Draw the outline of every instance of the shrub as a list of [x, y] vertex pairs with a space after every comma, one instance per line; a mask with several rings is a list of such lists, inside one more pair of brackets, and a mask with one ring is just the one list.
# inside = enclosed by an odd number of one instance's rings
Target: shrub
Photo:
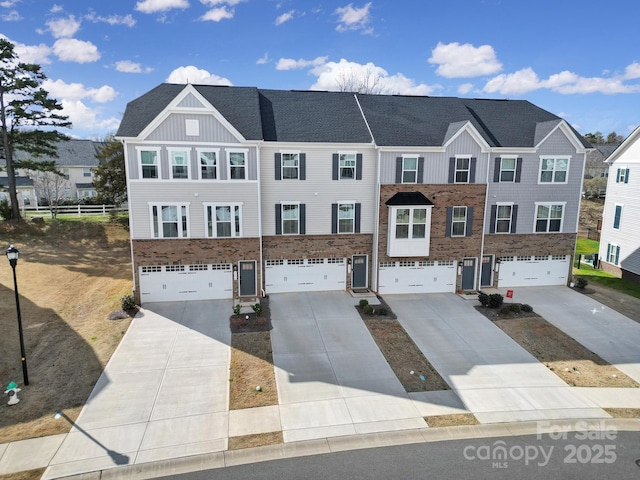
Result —
[[12, 213], [11, 211], [11, 207], [9, 203], [6, 199], [3, 199], [0, 203], [0, 218], [1, 216], [3, 220], [10, 220], [11, 218]]
[[135, 308], [136, 307], [135, 300], [133, 296], [134, 295], [125, 295], [120, 299], [121, 303], [121, 308], [124, 310], [131, 310]]
[[482, 306], [487, 307], [489, 303], [489, 295], [485, 293], [481, 292], [480, 292], [478, 296], [478, 299]]
[[576, 287], [580, 289], [584, 289], [588, 284], [588, 280], [586, 278], [582, 277], [578, 277], [576, 281]]
[[240, 304], [236, 304], [235, 306], [234, 304], [233, 311], [234, 315], [239, 315], [241, 310], [241, 306]]
[[367, 304], [367, 305], [363, 307], [363, 312], [368, 315], [370, 315], [374, 314], [374, 310], [375, 311], [373, 306]]
[[533, 308], [530, 305], [526, 304], [522, 304], [521, 307], [522, 311], [528, 313], [529, 313], [533, 312]]
[[510, 311], [511, 313], [510, 305], [503, 305], [499, 310], [499, 314], [504, 315], [509, 315]]
[[360, 299], [359, 302], [359, 306], [360, 308], [364, 308], [369, 304], [367, 299]]
[[257, 303], [251, 306], [251, 307], [257, 316], [261, 316], [264, 310], [263, 304]]
[[509, 310], [514, 313], [520, 313], [522, 309], [521, 308], [521, 304], [517, 303], [513, 303], [509, 305]]
[[388, 315], [388, 310], [386, 308], [382, 307], [383, 308], [379, 308], [377, 312], [378, 315], [384, 316]]
[[502, 306], [504, 298], [501, 294], [497, 293], [489, 295], [488, 307], [492, 308], [498, 308]]

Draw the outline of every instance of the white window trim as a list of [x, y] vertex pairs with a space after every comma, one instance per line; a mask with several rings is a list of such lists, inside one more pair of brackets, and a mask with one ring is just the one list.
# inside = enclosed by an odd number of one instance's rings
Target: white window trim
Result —
[[[611, 243], [610, 245], [609, 243], [609, 250], [607, 251], [607, 255], [606, 259], [607, 263], [609, 263], [613, 265], [619, 266], [619, 260], [620, 260], [617, 256], [617, 251], [618, 245], [616, 244]], [[611, 261], [611, 253], [613, 250], [613, 261]]]
[[[212, 182], [215, 181], [220, 181], [220, 148], [197, 148], [196, 151], [197, 156], [198, 178], [199, 180]], [[207, 152], [211, 152], [215, 153], [216, 159], [215, 171], [216, 179], [202, 179], [202, 166], [200, 162], [200, 157], [201, 153], [205, 153]]]
[[[612, 227], [615, 230], [619, 231], [621, 227], [623, 211], [624, 211], [624, 205], [622, 204], [617, 203], [615, 204], [614, 205], [614, 216], [613, 214], [614, 221]], [[620, 216], [619, 220], [618, 227], [615, 226], [615, 214], [618, 206], [619, 208], [620, 206]]]
[[[560, 156], [548, 155], [541, 155], [540, 157], [537, 183], [540, 185], [558, 185], [567, 184], [569, 179], [570, 166], [571, 156], [559, 155]], [[550, 159], [554, 160], [554, 170], [552, 172], [552, 181], [548, 182], [542, 182], [541, 179], [542, 171], [542, 167], [544, 160], [548, 160]], [[559, 160], [562, 159], [567, 159], [567, 164], [566, 173], [564, 182], [555, 182], [555, 175], [556, 171], [555, 166], [556, 165], [555, 161]]]
[[[338, 181], [347, 181], [356, 180], [357, 170], [357, 159], [358, 151], [338, 151]], [[341, 155], [353, 155], [355, 162], [353, 166], [353, 178], [342, 178], [341, 173]], [[344, 167], [347, 168], [352, 168], [350, 167]]]
[[[471, 161], [472, 155], [468, 154], [462, 155], [455, 155], [454, 174], [453, 178], [454, 180], [454, 184], [469, 184], [471, 175]], [[457, 170], [457, 159], [469, 159], [469, 165], [467, 171], [466, 169], [467, 175], [467, 182], [461, 182], [457, 181], [457, 172], [462, 172], [466, 170]]]
[[[418, 184], [418, 171], [419, 155], [403, 154], [402, 157], [402, 166], [401, 179], [401, 183], [406, 184]], [[416, 166], [415, 170], [411, 169], [405, 169], [405, 159], [416, 159]], [[405, 171], [410, 172], [415, 172], [415, 180], [412, 182], [404, 182], [404, 175]]]
[[89, 167], [83, 167], [82, 172], [83, 177], [89, 177], [89, 178], [93, 176], [93, 169]]
[[[566, 201], [564, 202], [535, 202], [534, 216], [533, 229], [533, 234], [554, 234], [563, 233], [563, 229], [566, 210]], [[543, 232], [537, 232], [536, 229], [538, 217], [537, 216], [538, 206], [547, 206], [551, 207], [556, 205], [562, 205], [562, 218], [561, 218], [559, 231], [555, 232], [549, 231], [549, 223], [547, 225], [547, 231]], [[551, 221], [551, 217], [549, 217], [547, 222]]]
[[[495, 224], [493, 225], [495, 234], [510, 234], [512, 226], [513, 218], [513, 210], [514, 202], [496, 202], [496, 215]], [[509, 228], [507, 232], [499, 232], [497, 227], [499, 218], [498, 215], [498, 211], [500, 206], [511, 206], [509, 221]], [[537, 206], [536, 208], [536, 214], [537, 212]], [[563, 214], [564, 217], [564, 211]]]
[[[148, 202], [150, 225], [150, 238], [155, 239], [173, 239], [190, 238], [190, 202]], [[161, 215], [160, 211], [161, 207], [168, 206], [173, 206], [178, 207], [180, 213], [181, 207], [186, 207], [187, 226], [186, 231], [186, 235], [180, 235], [177, 237], [164, 237], [162, 233], [161, 224], [158, 225], [158, 237], [155, 237], [154, 232], [154, 224], [153, 207], [158, 207], [158, 214]], [[180, 232], [182, 227], [180, 217], [178, 223]]]
[[[136, 147], [138, 168], [138, 180], [149, 181], [158, 181], [162, 180], [161, 155], [161, 147]], [[150, 178], [144, 178], [143, 173], [141, 155], [142, 151], [152, 151], [156, 152], [156, 157], [157, 161], [156, 165], [158, 174], [156, 179]]]
[[[466, 229], [468, 210], [467, 206], [458, 205], [452, 207], [451, 216], [451, 227], [450, 236], [453, 237], [465, 237], [466, 235]], [[464, 214], [463, 230], [463, 234], [459, 235], [460, 234], [455, 234], [453, 233], [454, 227], [453, 229], [454, 223], [461, 223], [458, 221], [459, 222], [454, 222], [454, 217], [455, 209], [457, 208], [464, 208], [465, 216]]]
[[[281, 234], [286, 236], [289, 235], [300, 235], [300, 220], [301, 222], [300, 213], [300, 207], [301, 201], [281, 201], [280, 204], [280, 221], [281, 223], [280, 228]], [[293, 233], [285, 233], [284, 224], [285, 219], [284, 216], [284, 206], [289, 206], [291, 205], [295, 205], [298, 207], [297, 212], [297, 232]]]
[[617, 174], [616, 183], [625, 183], [626, 177], [626, 172], [627, 168], [625, 167], [619, 167], [617, 170]]
[[[300, 157], [301, 151], [287, 150], [283, 150], [279, 152], [281, 154], [280, 159], [280, 170], [281, 180], [300, 180]], [[297, 178], [284, 178], [284, 174], [283, 155], [297, 155], [298, 166], [296, 167], [297, 171]], [[290, 166], [286, 168], [291, 168]]]
[[[249, 173], [249, 149], [235, 148], [226, 148], [225, 151], [227, 167], [227, 180], [230, 181], [237, 182], [248, 181]], [[230, 158], [232, 153], [243, 153], [245, 162], [244, 167], [245, 171], [245, 175], [244, 179], [232, 179], [231, 174], [231, 165]]]
[[[243, 238], [243, 202], [203, 202], [204, 210], [204, 216], [205, 238]], [[232, 214], [232, 226], [235, 227], [234, 218], [235, 207], [239, 207], [239, 234], [235, 235], [235, 228], [232, 228], [232, 235], [229, 237], [218, 237], [217, 234], [215, 215], [215, 207], [231, 206]], [[208, 210], [213, 208], [212, 217], [214, 225], [213, 224], [211, 235], [209, 235], [208, 222]]]
[[200, 136], [200, 123], [198, 119], [185, 119], [185, 135], [188, 136], [196, 136], [194, 137]]
[[[516, 174], [518, 162], [518, 157], [513, 155], [504, 155], [500, 157], [500, 164], [499, 183], [515, 183]], [[510, 181], [502, 180], [502, 175], [503, 171], [512, 171], [510, 170], [504, 170], [503, 167], [502, 161], [506, 159], [515, 161], [513, 172], [513, 180]]]
[[[337, 234], [351, 234], [355, 233], [356, 213], [356, 201], [337, 201], [338, 208], [337, 227]], [[340, 205], [351, 205], [353, 214], [352, 221], [352, 232], [340, 232]]]
[[[167, 147], [169, 168], [169, 175], [171, 180], [191, 180], [191, 161], [190, 148], [184, 147], [186, 148], [172, 147]], [[172, 157], [173, 153], [186, 153], [187, 178], [174, 178], [173, 168], [174, 166]]]

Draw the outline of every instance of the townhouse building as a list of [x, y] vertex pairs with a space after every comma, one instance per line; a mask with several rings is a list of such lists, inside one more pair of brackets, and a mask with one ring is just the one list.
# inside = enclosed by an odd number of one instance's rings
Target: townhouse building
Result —
[[525, 101], [478, 100], [457, 98], [365, 95], [342, 92], [286, 91], [239, 87], [162, 84], [128, 104], [117, 136], [125, 145], [135, 293], [140, 302], [186, 299], [254, 297], [279, 292], [366, 289], [382, 294], [448, 292], [494, 286], [560, 285], [568, 283], [575, 241], [587, 143], [564, 120]]

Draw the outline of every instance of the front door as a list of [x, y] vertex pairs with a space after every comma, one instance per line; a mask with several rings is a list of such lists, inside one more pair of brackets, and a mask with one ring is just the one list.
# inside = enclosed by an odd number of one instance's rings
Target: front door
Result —
[[368, 288], [367, 275], [367, 255], [354, 255], [352, 258], [352, 289], [359, 288]]
[[463, 290], [473, 290], [475, 282], [475, 274], [476, 258], [463, 258], [462, 273], [462, 277], [461, 286]]
[[240, 272], [239, 279], [239, 295], [242, 297], [256, 296], [256, 291], [257, 287], [256, 282], [256, 261], [239, 261], [239, 268]]
[[481, 287], [488, 287], [492, 286], [493, 259], [493, 255], [486, 255], [482, 258], [481, 281]]

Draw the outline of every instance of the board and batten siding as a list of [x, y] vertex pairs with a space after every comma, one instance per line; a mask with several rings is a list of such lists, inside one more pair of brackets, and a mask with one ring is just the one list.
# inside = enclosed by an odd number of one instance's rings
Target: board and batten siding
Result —
[[169, 167], [169, 149], [185, 149], [189, 151], [190, 166], [191, 172], [191, 180], [198, 181], [199, 176], [198, 171], [199, 166], [198, 162], [197, 149], [215, 148], [219, 150], [218, 167], [218, 180], [224, 180], [228, 179], [227, 157], [226, 152], [229, 149], [244, 149], [248, 150], [247, 160], [248, 162], [247, 168], [248, 180], [254, 181], [257, 180], [257, 147], [240, 145], [200, 144], [195, 142], [190, 145], [180, 144], [176, 144], [170, 142], [156, 143], [126, 143], [126, 155], [129, 174], [129, 178], [133, 180], [140, 180], [140, 176], [138, 158], [138, 149], [160, 149], [161, 180], [169, 180], [170, 176]]
[[475, 183], [482, 183], [486, 182], [487, 155], [483, 154], [480, 146], [469, 133], [463, 132], [448, 146], [444, 152], [416, 152], [414, 148], [404, 152], [401, 147], [392, 152], [385, 151], [381, 153], [381, 167], [380, 174], [381, 184], [396, 184], [396, 158], [406, 155], [415, 155], [424, 158], [424, 174], [422, 183], [431, 184], [446, 184], [449, 180], [449, 158], [459, 155], [467, 155], [477, 158], [476, 164]]
[[[581, 185], [586, 154], [576, 152], [575, 148], [562, 132], [558, 130], [539, 147], [536, 153], [520, 153], [516, 150], [490, 154], [489, 167], [490, 171], [488, 185], [488, 209], [498, 203], [512, 203], [518, 206], [516, 229], [516, 234], [526, 234], [534, 232], [534, 226], [536, 211], [535, 202], [566, 202], [563, 220], [562, 233], [576, 233], [579, 208], [581, 196]], [[568, 179], [567, 184], [538, 184], [541, 156], [570, 156]], [[522, 159], [521, 176], [521, 182], [506, 182], [502, 183], [493, 181], [493, 171], [495, 158], [511, 155]], [[488, 213], [485, 219], [485, 234], [490, 232], [491, 217]]]
[[242, 182], [235, 183], [227, 182], [222, 183], [210, 182], [182, 182], [165, 183], [161, 182], [136, 182], [130, 186], [129, 208], [132, 228], [131, 233], [132, 239], [152, 239], [149, 203], [189, 203], [189, 218], [190, 238], [205, 238], [205, 203], [242, 203], [242, 229], [243, 237], [258, 237], [259, 233], [258, 222], [258, 191], [256, 183]]
[[[172, 113], [155, 129], [144, 139], [148, 141], [164, 141], [168, 139], [179, 142], [208, 142], [231, 143], [239, 143], [238, 139], [219, 121], [211, 114], [202, 114]], [[199, 121], [199, 136], [194, 136], [186, 135], [186, 119]]]
[[[275, 235], [275, 205], [287, 201], [305, 203], [306, 213], [306, 235], [316, 235], [331, 234], [331, 205], [343, 201], [351, 201], [361, 204], [360, 233], [373, 233], [375, 216], [376, 164], [377, 153], [372, 147], [344, 146], [312, 146], [306, 145], [289, 145], [280, 147], [264, 146], [260, 149], [261, 167], [262, 210], [263, 235]], [[275, 180], [275, 153], [284, 152], [303, 152], [306, 156], [306, 180]], [[355, 152], [363, 154], [362, 173], [362, 180], [332, 180], [332, 155], [339, 152]]]

